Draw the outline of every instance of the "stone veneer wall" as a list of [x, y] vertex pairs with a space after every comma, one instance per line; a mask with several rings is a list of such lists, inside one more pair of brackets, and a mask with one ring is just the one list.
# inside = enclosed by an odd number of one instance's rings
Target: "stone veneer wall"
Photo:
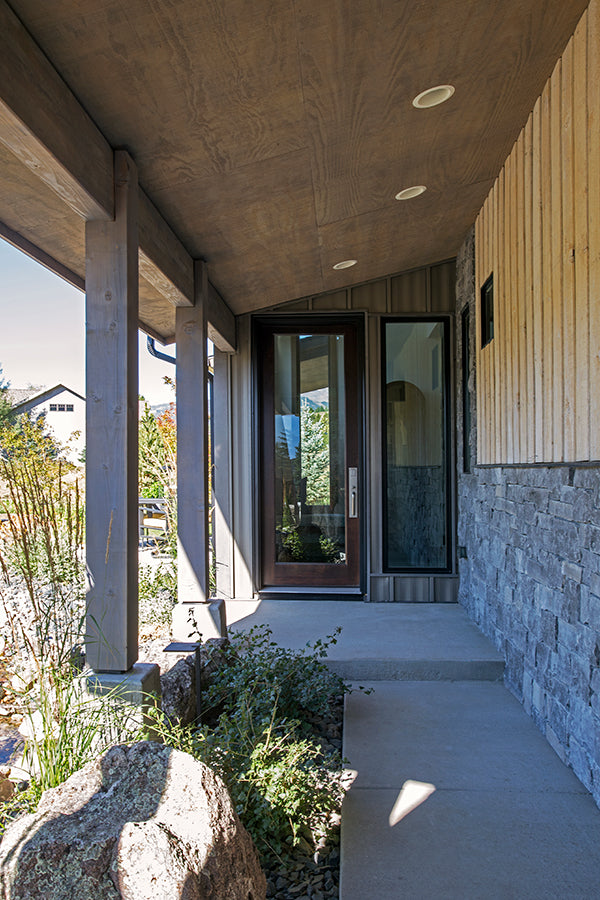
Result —
[[[600, 805], [600, 465], [548, 465], [480, 467], [473, 465], [471, 474], [462, 471], [462, 453], [458, 452], [458, 481], [459, 601], [482, 630], [506, 656], [506, 684], [520, 700], [560, 757], [569, 764]], [[475, 326], [474, 239], [471, 231], [457, 259], [457, 322], [466, 303], [471, 305], [471, 361], [475, 360]], [[462, 445], [462, 375], [457, 365], [457, 403], [458, 445]], [[475, 424], [475, 372], [470, 372], [471, 420]], [[458, 326], [457, 361], [462, 360], [461, 334]]]

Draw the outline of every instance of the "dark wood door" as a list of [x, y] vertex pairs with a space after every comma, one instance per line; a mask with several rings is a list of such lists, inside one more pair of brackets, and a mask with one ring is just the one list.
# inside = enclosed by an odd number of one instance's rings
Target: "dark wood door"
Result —
[[262, 325], [257, 332], [260, 396], [260, 492], [262, 499], [261, 545], [263, 586], [310, 587], [354, 587], [360, 584], [360, 530], [359, 457], [361, 428], [359, 419], [360, 381], [357, 325], [351, 324], [327, 324], [314, 322], [300, 324]]

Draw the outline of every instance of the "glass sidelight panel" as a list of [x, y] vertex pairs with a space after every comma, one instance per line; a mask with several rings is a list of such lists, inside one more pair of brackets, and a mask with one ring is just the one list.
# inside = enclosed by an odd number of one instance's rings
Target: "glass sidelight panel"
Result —
[[345, 432], [344, 335], [321, 334], [274, 334], [274, 410], [275, 462], [274, 468], [275, 498], [274, 536], [276, 563], [344, 563], [346, 558], [345, 499]]
[[446, 359], [447, 347], [444, 321], [387, 321], [384, 326], [385, 359], [384, 364], [384, 414], [385, 444], [384, 532], [385, 564], [387, 569], [447, 569], [449, 560], [448, 547], [448, 475]]

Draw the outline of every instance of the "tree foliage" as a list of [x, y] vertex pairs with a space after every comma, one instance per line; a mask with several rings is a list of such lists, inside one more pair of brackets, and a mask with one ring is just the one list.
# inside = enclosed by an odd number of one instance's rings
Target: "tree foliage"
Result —
[[2, 429], [12, 422], [12, 407], [8, 397], [8, 393], [9, 383], [4, 380], [2, 376], [2, 368], [0, 365], [0, 428]]
[[167, 522], [172, 554], [176, 554], [177, 507], [176, 411], [173, 402], [159, 417], [155, 416], [148, 404], [144, 401], [144, 409], [139, 422], [139, 496], [150, 498], [165, 498]]
[[155, 416], [148, 404], [144, 401], [144, 409], [139, 422], [139, 494], [144, 497], [162, 497], [169, 498], [176, 488], [176, 429], [175, 408], [173, 403], [159, 416]]
[[329, 409], [313, 409], [307, 404], [301, 404], [301, 461], [302, 477], [306, 479], [306, 502], [310, 505], [330, 505], [330, 462], [329, 439]]

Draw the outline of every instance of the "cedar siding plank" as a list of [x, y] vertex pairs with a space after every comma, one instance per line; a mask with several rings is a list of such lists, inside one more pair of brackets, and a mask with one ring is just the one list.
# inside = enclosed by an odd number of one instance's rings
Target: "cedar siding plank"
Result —
[[589, 280], [588, 284], [589, 296], [589, 358], [590, 392], [589, 424], [590, 430], [590, 459], [600, 460], [600, 189], [600, 151], [599, 147], [600, 121], [600, 0], [592, 0], [588, 10], [588, 87], [587, 106], [588, 110], [587, 133], [588, 163], [588, 244]]
[[587, 91], [587, 49], [588, 27], [587, 13], [584, 13], [574, 36], [573, 111], [573, 190], [574, 212], [574, 276], [575, 280], [573, 354], [574, 360], [574, 396], [575, 416], [574, 459], [590, 459], [589, 435], [590, 395], [589, 334], [590, 321], [589, 308], [588, 176], [587, 118], [588, 114]]

